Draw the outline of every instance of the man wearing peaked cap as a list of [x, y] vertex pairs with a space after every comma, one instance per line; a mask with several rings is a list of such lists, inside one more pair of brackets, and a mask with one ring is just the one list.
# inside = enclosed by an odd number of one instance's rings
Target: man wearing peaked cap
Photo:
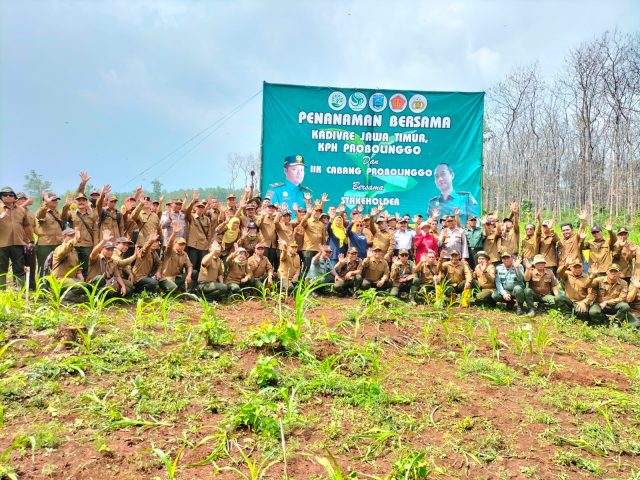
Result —
[[102, 238], [92, 250], [89, 257], [88, 282], [100, 288], [105, 286], [113, 288], [118, 295], [124, 297], [132, 293], [125, 285], [121, 276], [120, 269], [114, 259], [115, 244], [112, 243], [113, 235], [110, 231], [105, 231]]
[[348, 250], [346, 255], [340, 255], [338, 258], [338, 262], [334, 267], [333, 271], [335, 279], [334, 290], [340, 295], [345, 296], [354, 293], [350, 290], [355, 287], [357, 283], [361, 283], [362, 281], [361, 275], [362, 271], [362, 261], [358, 256], [358, 251], [356, 247], [352, 247]]
[[181, 227], [177, 224], [174, 224], [167, 245], [159, 276], [159, 288], [166, 293], [175, 292], [180, 290], [189, 292], [193, 277], [193, 267], [185, 251], [187, 242], [184, 238], [176, 236]]
[[281, 183], [270, 184], [270, 191], [266, 193], [271, 199], [271, 203], [276, 203], [281, 204], [284, 202], [291, 206], [294, 202], [300, 205], [305, 205], [305, 193], [311, 193], [310, 189], [302, 185], [305, 174], [305, 164], [302, 155], [294, 155], [285, 157], [284, 162], [284, 167], [285, 181]]
[[591, 285], [597, 274], [595, 271], [588, 275], [584, 272], [582, 259], [576, 257], [573, 259], [567, 258], [564, 263], [559, 266], [558, 271], [559, 278], [562, 279], [564, 288], [564, 295], [556, 296], [556, 304], [558, 308], [563, 314], [568, 315], [574, 314], [578, 318], [585, 320], [589, 320], [587, 299]]
[[492, 295], [493, 300], [497, 302], [505, 302], [509, 305], [517, 304], [517, 315], [523, 314], [523, 308], [525, 296], [524, 270], [519, 260], [514, 261], [511, 252], [506, 251], [501, 254], [502, 263], [496, 267], [496, 291]]
[[0, 229], [0, 288], [6, 287], [6, 275], [9, 269], [11, 263], [13, 275], [20, 286], [25, 279], [24, 264], [24, 250], [26, 238], [33, 238], [33, 231], [26, 209], [16, 203], [17, 197], [12, 188], [6, 186], [0, 190]]
[[[617, 240], [613, 247], [613, 260], [620, 268], [621, 272], [621, 276], [628, 284], [630, 282], [633, 271], [633, 260], [635, 256], [635, 248], [637, 252], [636, 244], [628, 240], [629, 236], [628, 230], [624, 227], [620, 227], [617, 232]], [[637, 268], [640, 268], [640, 264], [636, 261]]]
[[60, 197], [53, 192], [47, 192], [43, 194], [43, 203], [37, 211], [35, 215], [37, 222], [36, 233], [38, 237], [36, 248], [36, 260], [38, 267], [38, 276], [43, 276], [44, 272], [44, 265], [46, 258], [63, 242], [63, 232], [66, 227], [66, 222], [71, 204], [70, 201], [65, 203], [61, 211], [58, 209]]
[[591, 321], [597, 324], [603, 325], [607, 323], [607, 315], [613, 315], [618, 322], [622, 322], [626, 320], [630, 307], [626, 301], [628, 290], [628, 286], [626, 282], [620, 278], [620, 269], [617, 264], [613, 263], [608, 266], [606, 275], [595, 278], [592, 283], [588, 298], [586, 303], [590, 305], [589, 312], [589, 316]]
[[555, 299], [560, 294], [557, 280], [552, 271], [546, 268], [546, 260], [544, 256], [539, 254], [534, 256], [532, 266], [526, 259], [525, 262], [527, 268], [524, 275], [524, 279], [529, 285], [525, 290], [525, 297], [527, 305], [529, 309], [528, 316], [536, 316], [535, 303], [537, 302], [539, 306], [545, 305], [551, 307], [555, 306]]
[[614, 246], [618, 238], [612, 228], [611, 220], [605, 226], [609, 238], [605, 238], [599, 225], [593, 225], [591, 231], [593, 239], [583, 244], [583, 249], [589, 250], [589, 258], [590, 270], [595, 269], [601, 275], [606, 275], [609, 266], [613, 261], [613, 256]]

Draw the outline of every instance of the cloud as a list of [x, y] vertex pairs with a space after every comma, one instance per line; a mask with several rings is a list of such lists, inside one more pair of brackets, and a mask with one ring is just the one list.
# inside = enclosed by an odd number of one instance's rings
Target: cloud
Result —
[[467, 60], [471, 65], [475, 69], [486, 75], [492, 74], [498, 70], [500, 66], [501, 54], [487, 47], [481, 47], [474, 50], [468, 50], [466, 56]]

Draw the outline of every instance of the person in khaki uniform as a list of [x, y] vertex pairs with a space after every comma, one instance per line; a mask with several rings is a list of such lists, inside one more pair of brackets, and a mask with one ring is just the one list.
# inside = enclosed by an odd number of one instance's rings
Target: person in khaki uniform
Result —
[[253, 255], [256, 247], [263, 240], [259, 232], [258, 226], [251, 220], [248, 224], [246, 229], [238, 242], [238, 246], [240, 246], [246, 249], [248, 256]]
[[29, 229], [22, 229], [24, 233], [24, 240], [25, 244], [24, 249], [24, 259], [25, 269], [29, 267], [29, 289], [36, 290], [36, 277], [37, 269], [35, 253], [34, 235], [33, 234], [36, 229], [36, 222], [34, 214], [27, 208], [34, 203], [32, 198], [28, 198], [24, 192], [18, 192], [16, 203], [19, 206], [24, 208], [28, 219]]
[[276, 205], [272, 204], [266, 205], [267, 212], [260, 217], [259, 230], [265, 249], [265, 255], [275, 270], [277, 270], [279, 260], [278, 249], [278, 237], [276, 227], [278, 209]]
[[562, 235], [559, 239], [557, 246], [558, 264], [559, 266], [564, 265], [567, 259], [582, 259], [582, 255], [585, 227], [587, 214], [586, 211], [582, 211], [579, 216], [580, 224], [578, 232], [575, 234], [572, 223], [564, 223], [561, 227]]
[[413, 272], [413, 262], [409, 260], [409, 252], [405, 249], [400, 249], [397, 261], [394, 262], [391, 268], [390, 277], [392, 283], [392, 287], [390, 293], [391, 296], [398, 298], [402, 292], [410, 293], [413, 281], [416, 276]]
[[[514, 256], [518, 256], [520, 234], [519, 213], [519, 204], [515, 202], [511, 204], [511, 212], [509, 217], [504, 218], [500, 231], [501, 233], [499, 243], [499, 251], [510, 251]], [[500, 261], [500, 259], [496, 259], [496, 261]]]
[[445, 291], [445, 295], [450, 295], [454, 293], [461, 294], [469, 294], [472, 286], [473, 279], [473, 275], [467, 263], [461, 261], [460, 257], [457, 251], [453, 251], [450, 253], [451, 257], [449, 261], [443, 261], [443, 257], [440, 258], [440, 272], [447, 283]]
[[211, 220], [206, 213], [207, 201], [199, 201], [199, 192], [193, 191], [192, 198], [188, 205], [183, 205], [182, 209], [185, 216], [187, 237], [187, 254], [195, 270], [199, 271], [203, 257], [208, 254], [213, 235]]
[[302, 220], [300, 224], [304, 231], [304, 236], [302, 248], [302, 256], [304, 260], [303, 272], [307, 272], [311, 266], [311, 259], [318, 253], [317, 246], [324, 243], [326, 223], [320, 219], [323, 209], [321, 205], [316, 205], [313, 210], [308, 212]]
[[356, 290], [366, 290], [373, 288], [379, 291], [386, 290], [390, 288], [389, 276], [390, 272], [388, 263], [383, 259], [383, 250], [379, 247], [373, 247], [373, 255], [370, 255], [362, 261], [362, 274], [356, 278], [356, 282], [355, 286]]
[[280, 263], [278, 271], [278, 275], [281, 287], [288, 294], [292, 292], [295, 285], [300, 278], [301, 272], [301, 264], [300, 257], [297, 251], [298, 245], [295, 241], [288, 245], [283, 240], [279, 241], [281, 252]]
[[76, 231], [80, 231], [80, 237], [76, 245], [76, 249], [83, 273], [86, 279], [87, 275], [89, 262], [89, 256], [95, 245], [99, 241], [98, 222], [98, 216], [96, 212], [90, 205], [87, 197], [82, 192], [76, 196], [75, 200], [77, 208], [75, 211], [71, 211], [68, 216], [68, 221]]
[[180, 228], [179, 224], [174, 224], [172, 233], [169, 239], [160, 271], [159, 287], [166, 293], [170, 293], [181, 289], [188, 291], [192, 281], [193, 267], [185, 251], [187, 241], [183, 237], [176, 238], [176, 235]]
[[493, 216], [490, 216], [483, 221], [484, 232], [483, 249], [489, 256], [489, 261], [495, 265], [500, 262], [500, 240], [502, 233], [501, 226]]
[[[106, 199], [106, 205], [108, 206], [98, 209], [96, 206], [96, 210], [99, 216], [98, 221], [98, 230], [101, 235], [105, 231], [110, 231], [117, 238], [124, 235], [123, 215], [117, 208], [118, 198], [114, 195], [110, 195], [110, 186], [105, 184], [100, 197]], [[98, 202], [95, 203], [98, 207]]]
[[72, 301], [76, 301], [83, 297], [84, 291], [82, 285], [84, 279], [75, 247], [80, 237], [80, 233], [72, 229], [65, 229], [63, 232], [63, 243], [53, 251], [51, 269], [51, 276], [62, 282], [63, 286], [67, 292], [65, 298]]
[[593, 269], [597, 271], [600, 276], [605, 275], [608, 271], [608, 267], [613, 263], [613, 254], [614, 246], [617, 240], [617, 236], [613, 231], [610, 219], [605, 226], [610, 238], [606, 239], [598, 225], [594, 225], [591, 230], [593, 236], [593, 240], [584, 243], [584, 249], [589, 251], [589, 260], [590, 270]]
[[221, 248], [216, 240], [211, 245], [207, 254], [202, 260], [198, 278], [198, 285], [197, 287], [208, 301], [219, 300], [225, 298], [228, 292], [228, 287], [224, 282], [224, 265], [221, 256]]
[[629, 284], [633, 273], [633, 260], [635, 256], [633, 250], [636, 245], [632, 242], [628, 241], [629, 231], [624, 227], [619, 227], [617, 234], [617, 239], [613, 249], [613, 260], [620, 267], [621, 273], [621, 277]]
[[626, 320], [630, 307], [626, 302], [628, 291], [628, 286], [626, 282], [620, 278], [620, 270], [617, 264], [610, 264], [607, 270], [606, 276], [599, 276], [593, 280], [590, 292], [586, 303], [590, 305], [589, 312], [590, 321], [602, 325], [608, 321], [606, 315], [611, 314], [615, 315], [617, 321], [622, 322]]
[[532, 261], [534, 256], [538, 254], [539, 244], [539, 240], [542, 234], [540, 214], [536, 213], [537, 222], [537, 226], [531, 223], [525, 225], [525, 235], [521, 241], [521, 255], [522, 259], [526, 259]]
[[543, 255], [539, 254], [534, 257], [533, 264], [527, 260], [525, 263], [526, 269], [524, 275], [525, 282], [528, 282], [528, 286], [525, 290], [525, 299], [529, 310], [527, 316], [535, 316], [536, 313], [535, 306], [536, 301], [539, 305], [555, 306], [555, 299], [559, 294], [558, 282], [554, 274], [551, 270], [546, 268], [546, 261]]
[[[358, 251], [355, 247], [351, 247], [348, 251], [346, 257], [344, 254], [340, 254], [337, 262], [333, 270], [335, 280], [333, 288], [335, 292], [342, 296], [350, 295], [350, 290], [354, 288], [356, 280], [362, 273], [362, 261], [357, 255]], [[355, 295], [355, 291], [351, 292]]]
[[[136, 240], [136, 245], [142, 245], [145, 241], [152, 233], [157, 235], [162, 239], [162, 230], [160, 226], [160, 219], [150, 197], [145, 197], [136, 207], [130, 217], [133, 222], [135, 222], [138, 232]], [[169, 249], [167, 241], [167, 250]]]
[[390, 231], [386, 220], [378, 215], [378, 211], [374, 208], [371, 213], [371, 217], [369, 219], [369, 226], [372, 236], [372, 246], [381, 248], [383, 252], [384, 258], [388, 263], [392, 261], [393, 254], [395, 247], [394, 231]]
[[114, 241], [115, 247], [113, 254], [112, 259], [118, 268], [128, 293], [133, 293], [134, 289], [133, 280], [133, 275], [131, 265], [135, 262], [137, 257], [135, 255], [127, 258], [125, 256], [129, 249], [134, 244], [127, 237], [119, 237]]
[[230, 295], [239, 294], [243, 290], [251, 286], [251, 272], [248, 265], [248, 255], [246, 249], [238, 246], [227, 258], [227, 266], [225, 280]]
[[115, 246], [111, 241], [113, 237], [112, 232], [104, 231], [103, 237], [93, 249], [89, 257], [88, 282], [100, 288], [105, 287], [109, 287], [115, 290], [120, 296], [124, 297], [132, 292], [128, 291], [122, 279], [119, 268], [113, 258]]
[[251, 282], [253, 287], [258, 288], [260, 284], [270, 287], [273, 282], [273, 277], [274, 269], [271, 263], [265, 253], [265, 243], [261, 242], [255, 245], [254, 253], [248, 258], [248, 266], [251, 273]]
[[25, 280], [25, 275], [24, 248], [26, 244], [25, 239], [33, 237], [33, 232], [26, 209], [16, 204], [17, 196], [11, 187], [4, 187], [0, 191], [0, 289], [5, 287], [10, 263], [12, 268], [12, 273], [19, 287]]
[[440, 266], [434, 250], [429, 250], [427, 253], [422, 255], [418, 263], [414, 265], [413, 272], [416, 276], [412, 284], [412, 288], [410, 294], [410, 301], [415, 304], [416, 298], [425, 299], [427, 294], [434, 291], [437, 283], [441, 280]]
[[58, 203], [60, 199], [54, 192], [43, 193], [43, 204], [36, 212], [35, 216], [37, 221], [36, 232], [38, 236], [36, 248], [36, 260], [38, 267], [38, 275], [43, 277], [43, 270], [45, 261], [49, 254], [55, 250], [57, 246], [61, 245], [63, 238], [62, 233], [65, 229], [65, 222], [68, 217], [69, 210], [71, 203], [70, 197], [63, 207], [61, 213], [58, 210]]
[[542, 220], [540, 231], [541, 231], [541, 235], [539, 239], [538, 252], [545, 258], [546, 266], [554, 272], [557, 270], [557, 245], [560, 239], [558, 235], [552, 230], [553, 220]]
[[640, 328], [640, 280], [635, 279], [631, 279], [631, 283], [629, 285], [627, 297], [627, 302], [630, 306], [630, 310], [628, 314], [628, 319], [629, 325], [635, 328]]
[[484, 251], [479, 251], [477, 255], [477, 264], [473, 272], [473, 276], [477, 287], [479, 290], [475, 297], [475, 304], [495, 305], [495, 302], [492, 297], [493, 294], [496, 290], [495, 282], [496, 274], [496, 269], [494, 265], [489, 262], [489, 255]]
[[151, 233], [144, 245], [136, 246], [135, 261], [131, 270], [132, 276], [131, 280], [134, 286], [135, 293], [139, 293], [143, 291], [154, 292], [158, 289], [159, 285], [161, 261], [158, 253], [161, 245], [159, 237], [156, 233]]
[[588, 320], [588, 311], [589, 307], [587, 300], [592, 283], [597, 275], [594, 271], [589, 276], [584, 272], [582, 259], [578, 258], [573, 259], [566, 259], [564, 264], [561, 264], [558, 269], [558, 276], [562, 279], [564, 287], [564, 295], [559, 295], [555, 297], [555, 302], [559, 310], [568, 315], [574, 314], [577, 317], [583, 320]]

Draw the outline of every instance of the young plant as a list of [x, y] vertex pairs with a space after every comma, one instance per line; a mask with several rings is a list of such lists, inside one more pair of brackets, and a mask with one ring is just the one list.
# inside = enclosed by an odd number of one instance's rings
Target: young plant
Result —
[[279, 362], [274, 357], [268, 356], [260, 356], [255, 367], [254, 367], [250, 373], [250, 377], [254, 380], [259, 387], [264, 388], [264, 387], [277, 385], [280, 380], [280, 373], [277, 368]]
[[176, 477], [177, 467], [184, 450], [186, 443], [183, 443], [181, 447], [178, 450], [174, 458], [171, 458], [170, 454], [166, 453], [162, 449], [155, 447], [152, 448], [154, 454], [163, 462], [167, 475], [167, 480], [174, 480]]
[[261, 458], [257, 454], [253, 460], [240, 446], [236, 441], [234, 443], [241, 456], [247, 471], [246, 473], [239, 469], [231, 466], [219, 467], [213, 462], [214, 466], [218, 472], [227, 471], [233, 472], [239, 475], [243, 480], [262, 480], [265, 476], [270, 468], [279, 461], [275, 460], [267, 463], [273, 455], [273, 453], [269, 453]]

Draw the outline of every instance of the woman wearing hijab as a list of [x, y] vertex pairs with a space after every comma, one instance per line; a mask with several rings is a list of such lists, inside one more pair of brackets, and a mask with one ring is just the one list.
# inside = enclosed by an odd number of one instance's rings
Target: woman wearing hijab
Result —
[[328, 244], [332, 249], [330, 260], [332, 268], [339, 262], [339, 256], [347, 253], [348, 246], [347, 235], [344, 225], [344, 219], [341, 215], [337, 215], [327, 224], [326, 228], [328, 236]]

